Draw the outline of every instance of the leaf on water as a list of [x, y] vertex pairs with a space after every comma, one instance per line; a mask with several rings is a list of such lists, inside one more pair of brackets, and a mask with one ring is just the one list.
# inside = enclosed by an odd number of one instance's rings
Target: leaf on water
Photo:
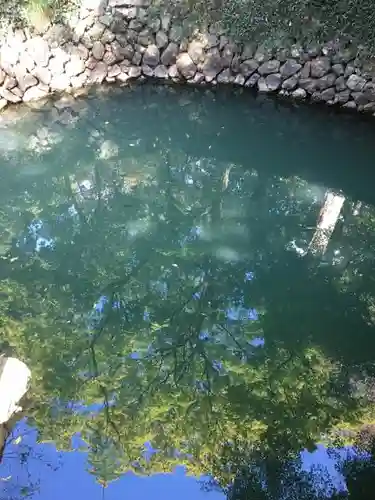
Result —
[[18, 436], [17, 438], [13, 440], [12, 444], [16, 445], [20, 444], [22, 440], [22, 436]]
[[1, 476], [0, 481], [5, 482], [9, 481], [12, 477], [11, 475], [3, 478]]

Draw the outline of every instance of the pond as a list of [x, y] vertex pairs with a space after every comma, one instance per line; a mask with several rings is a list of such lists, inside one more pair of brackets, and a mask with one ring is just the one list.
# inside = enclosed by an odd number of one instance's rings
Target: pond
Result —
[[0, 122], [1, 183], [0, 188], [0, 316], [2, 350], [24, 361], [33, 373], [24, 416], [12, 430], [2, 454], [0, 477], [1, 498], [119, 498], [239, 500], [347, 498], [334, 491], [347, 487], [354, 496], [359, 468], [362, 486], [370, 483], [375, 467], [371, 447], [375, 417], [375, 257], [374, 124], [354, 117], [329, 113], [320, 109], [285, 105], [246, 93], [147, 86], [130, 89], [101, 89], [81, 99], [64, 97], [34, 109], [22, 108], [3, 116]]

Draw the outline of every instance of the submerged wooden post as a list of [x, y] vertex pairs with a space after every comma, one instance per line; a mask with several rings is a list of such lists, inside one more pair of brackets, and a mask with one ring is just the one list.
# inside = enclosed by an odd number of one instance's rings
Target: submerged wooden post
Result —
[[20, 404], [28, 389], [31, 373], [26, 364], [16, 358], [0, 355], [0, 463], [1, 463], [7, 438], [16, 422], [22, 417], [22, 408]]
[[335, 193], [331, 191], [327, 191], [324, 199], [324, 203], [319, 215], [319, 218], [317, 224], [316, 229], [309, 245], [308, 251], [315, 255], [324, 255], [340, 214], [345, 198], [343, 195]]

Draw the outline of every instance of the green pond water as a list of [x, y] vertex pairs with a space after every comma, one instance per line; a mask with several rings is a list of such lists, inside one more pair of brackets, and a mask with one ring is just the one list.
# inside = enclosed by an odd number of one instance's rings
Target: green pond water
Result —
[[[33, 373], [25, 416], [27, 429], [37, 429], [39, 442], [51, 442], [59, 451], [80, 450], [86, 461], [77, 467], [89, 471], [100, 484], [107, 484], [110, 499], [112, 481], [129, 471], [144, 475], [168, 472], [183, 464], [194, 477], [204, 475], [204, 489], [185, 498], [274, 499], [322, 499], [322, 489], [336, 499], [324, 471], [306, 473], [306, 452], [363, 444], [357, 432], [375, 421], [375, 282], [375, 196], [374, 123], [355, 117], [335, 114], [316, 108], [290, 106], [248, 94], [146, 87], [100, 91], [78, 100], [63, 98], [34, 110], [21, 108], [3, 116], [0, 123], [0, 329], [2, 349], [25, 361]], [[327, 206], [327, 196], [341, 202], [320, 247], [315, 244]], [[348, 485], [356, 464], [338, 461]], [[173, 498], [161, 489], [142, 498]], [[8, 442], [14, 456], [22, 445], [23, 439]], [[97, 498], [82, 486], [79, 497]], [[2, 468], [11, 465], [4, 452]], [[375, 470], [370, 459], [365, 470]], [[181, 500], [185, 486], [181, 479]]]

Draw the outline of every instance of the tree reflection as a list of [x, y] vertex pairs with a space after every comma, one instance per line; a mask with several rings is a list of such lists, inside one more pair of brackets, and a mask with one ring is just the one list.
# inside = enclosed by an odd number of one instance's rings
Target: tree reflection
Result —
[[[104, 484], [130, 469], [142, 474], [171, 470], [175, 464], [186, 464], [193, 474], [209, 473], [231, 499], [258, 498], [323, 498], [323, 492], [301, 468], [299, 454], [304, 447], [313, 450], [316, 442], [339, 443], [339, 429], [346, 426], [356, 429], [373, 417], [371, 385], [375, 347], [373, 320], [373, 286], [371, 273], [374, 257], [373, 207], [363, 204], [356, 214], [349, 193], [322, 260], [308, 252], [326, 190], [307, 183], [297, 176], [283, 177], [208, 158], [197, 158], [155, 139], [155, 150], [129, 156], [111, 139], [108, 127], [106, 132], [87, 130], [88, 147], [79, 163], [72, 160], [82, 138], [75, 139], [75, 132], [64, 131], [72, 148], [60, 147], [65, 140], [25, 157], [40, 166], [44, 175], [31, 178], [14, 169], [18, 152], [4, 157], [1, 211], [1, 322], [3, 335], [19, 357], [27, 362], [33, 373], [28, 421], [38, 427], [41, 440], [53, 440], [59, 448], [70, 449], [72, 435], [78, 433], [88, 445], [91, 471]], [[148, 441], [156, 451], [149, 456], [144, 447]], [[63, 155], [64, 167], [56, 158], [57, 149]]]

